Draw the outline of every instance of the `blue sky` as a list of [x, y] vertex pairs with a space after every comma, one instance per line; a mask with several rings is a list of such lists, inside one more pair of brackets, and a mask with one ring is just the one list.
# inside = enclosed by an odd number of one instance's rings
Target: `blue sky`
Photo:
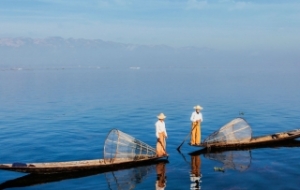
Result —
[[300, 49], [300, 0], [252, 0], [246, 1], [226, 0], [123, 0], [0, 0], [0, 22], [1, 26], [0, 37], [22, 37], [43, 38], [53, 36], [68, 38], [101, 39], [105, 41], [111, 41], [124, 43], [153, 45], [162, 44], [175, 47], [192, 46], [222, 49], [258, 49], [291, 50]]

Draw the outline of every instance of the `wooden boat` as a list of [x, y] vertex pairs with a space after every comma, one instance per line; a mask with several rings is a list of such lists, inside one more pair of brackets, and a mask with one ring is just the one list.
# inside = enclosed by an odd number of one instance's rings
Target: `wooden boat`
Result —
[[112, 129], [109, 133], [105, 141], [104, 150], [104, 158], [102, 159], [87, 160], [75, 161], [59, 162], [39, 163], [22, 163], [0, 164], [0, 169], [21, 172], [37, 174], [63, 173], [74, 172], [97, 169], [97, 170], [101, 169], [105, 170], [135, 166], [155, 161], [164, 157], [157, 157], [156, 152], [154, 148], [139, 140], [134, 138], [131, 136], [116, 129]]
[[228, 169], [231, 169], [236, 170], [242, 172], [250, 168], [250, 166], [252, 162], [252, 158], [253, 150], [257, 149], [266, 148], [271, 148], [276, 149], [273, 151], [277, 151], [281, 148], [289, 148], [292, 152], [291, 148], [296, 148], [300, 147], [300, 141], [293, 139], [295, 140], [278, 141], [273, 143], [265, 144], [260, 144], [256, 146], [248, 147], [233, 147], [217, 148], [213, 149], [205, 148], [189, 153], [190, 156], [194, 157], [198, 157], [201, 155], [205, 158], [207, 159], [216, 161], [223, 164], [222, 170], [215, 169], [215, 171], [219, 171], [223, 172]]
[[134, 166], [138, 166], [142, 164], [150, 163], [156, 160], [164, 158], [162, 157], [148, 157], [143, 159], [139, 159], [134, 161], [131, 159], [117, 159], [113, 161], [115, 162], [109, 163], [105, 163], [104, 159], [85, 160], [77, 161], [58, 162], [40, 163], [20, 163], [4, 164], [0, 164], [0, 169], [21, 172], [25, 173], [40, 174], [63, 173], [73, 172], [77, 172], [89, 170], [113, 170], [116, 168], [120, 169]]
[[289, 131], [276, 133], [268, 135], [260, 136], [256, 137], [252, 137], [252, 130], [249, 124], [242, 118], [236, 118], [220, 128], [220, 129], [216, 131], [205, 139], [200, 145], [192, 145], [198, 147], [203, 147], [213, 149], [227, 148], [242, 147], [253, 147], [261, 145], [265, 145], [274, 143], [278, 143], [295, 139], [300, 137], [300, 129], [297, 129]]
[[[133, 186], [132, 184], [136, 181], [140, 181], [142, 176], [149, 174], [144, 171], [150, 169], [154, 170], [156, 164], [167, 164], [169, 160], [163, 159], [158, 159], [151, 162], [138, 162], [138, 166], [135, 164], [131, 166], [126, 164], [127, 165], [122, 165], [122, 168], [118, 167], [121, 166], [110, 168], [96, 167], [83, 170], [83, 169], [75, 171], [69, 170], [73, 172], [54, 173], [46, 174], [39, 174], [31, 173], [21, 177], [6, 181], [0, 184], [0, 189], [32, 186], [49, 183], [65, 180], [81, 178], [91, 176], [102, 174], [109, 175], [107, 176], [113, 175], [114, 179], [107, 180], [110, 179], [106, 177], [107, 181], [111, 183], [115, 181], [116, 184], [118, 180], [116, 173], [127, 174], [127, 175], [123, 177], [128, 177], [127, 184]], [[129, 189], [128, 187], [123, 189]]]
[[194, 156], [199, 155], [203, 155], [209, 153], [217, 153], [229, 151], [250, 151], [255, 149], [268, 148], [275, 148], [275, 149], [287, 147], [290, 148], [296, 147], [300, 147], [300, 141], [295, 139], [291, 139], [293, 140], [275, 141], [277, 142], [267, 143], [263, 144], [263, 143], [250, 146], [233, 146], [223, 147], [209, 148], [205, 147], [203, 148], [189, 153], [189, 155]]

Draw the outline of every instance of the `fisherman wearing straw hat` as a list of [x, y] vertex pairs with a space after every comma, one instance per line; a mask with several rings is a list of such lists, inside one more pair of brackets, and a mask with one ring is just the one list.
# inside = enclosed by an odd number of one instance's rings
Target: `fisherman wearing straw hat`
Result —
[[157, 116], [158, 120], [155, 124], [156, 130], [157, 143], [156, 146], [156, 153], [158, 157], [165, 156], [167, 156], [166, 147], [166, 142], [167, 134], [164, 119], [167, 117], [162, 113], [161, 113]]
[[191, 140], [191, 145], [200, 145], [201, 141], [201, 123], [203, 120], [202, 113], [199, 111], [203, 109], [200, 105], [198, 105], [194, 107], [195, 110], [192, 114], [190, 119], [192, 122]]

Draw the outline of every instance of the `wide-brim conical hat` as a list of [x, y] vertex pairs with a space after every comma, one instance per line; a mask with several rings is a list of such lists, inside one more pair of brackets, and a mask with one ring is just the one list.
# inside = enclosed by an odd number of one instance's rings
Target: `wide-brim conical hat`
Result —
[[202, 110], [204, 108], [199, 105], [198, 105], [193, 108], [196, 110]]
[[156, 117], [159, 119], [165, 119], [167, 117], [162, 113], [161, 113]]

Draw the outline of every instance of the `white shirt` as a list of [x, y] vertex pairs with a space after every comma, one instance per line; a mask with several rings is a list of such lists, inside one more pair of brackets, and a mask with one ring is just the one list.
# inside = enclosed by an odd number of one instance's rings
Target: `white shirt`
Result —
[[193, 122], [195, 122], [199, 120], [201, 120], [202, 123], [203, 121], [202, 113], [201, 112], [197, 113], [198, 112], [194, 111], [191, 116], [190, 120]]
[[165, 132], [166, 138], [167, 136], [167, 134], [164, 121], [162, 121], [158, 120], [155, 124], [156, 128], [156, 137], [159, 138], [159, 133], [164, 132]]

